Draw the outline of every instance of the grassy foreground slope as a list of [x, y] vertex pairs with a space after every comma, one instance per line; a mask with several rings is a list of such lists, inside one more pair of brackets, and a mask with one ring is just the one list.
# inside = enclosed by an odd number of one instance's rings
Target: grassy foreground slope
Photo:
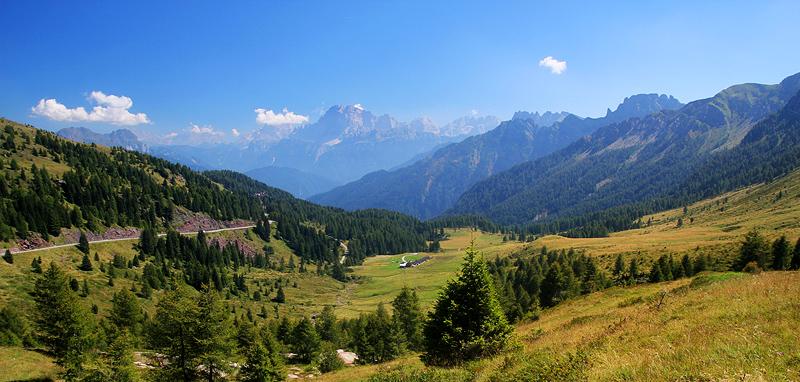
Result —
[[735, 252], [742, 236], [747, 232], [755, 228], [771, 239], [784, 234], [792, 241], [800, 235], [800, 171], [796, 171], [771, 183], [756, 185], [697, 202], [684, 209], [680, 208], [642, 217], [643, 228], [613, 233], [604, 238], [570, 238], [554, 235], [542, 237], [534, 242], [534, 247], [546, 246], [551, 249], [573, 248], [586, 250], [589, 254], [602, 258], [608, 265], [619, 254], [635, 254], [654, 259], [663, 254], [694, 253], [702, 254], [709, 253], [714, 257], [726, 257]]
[[715, 380], [762, 381], [797, 380], [800, 376], [800, 312], [800, 272], [769, 272], [756, 275], [733, 273], [710, 273], [678, 281], [625, 288], [617, 287], [568, 301], [542, 313], [540, 320], [516, 327], [518, 347], [504, 354], [459, 368], [446, 370], [425, 368], [414, 355], [385, 365], [353, 368], [322, 376], [322, 381], [372, 380], [376, 381], [425, 380], [521, 381], [538, 380], [647, 381], [710, 381]]

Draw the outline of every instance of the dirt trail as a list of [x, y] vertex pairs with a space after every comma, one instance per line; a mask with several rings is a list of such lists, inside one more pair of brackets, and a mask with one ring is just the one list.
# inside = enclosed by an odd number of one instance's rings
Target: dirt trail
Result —
[[[56, 245], [32, 249], [26, 250], [17, 250], [13, 248], [11, 250], [12, 254], [27, 253], [48, 250], [58, 248], [63, 248], [75, 246], [77, 242], [75, 243]], [[90, 240], [89, 244], [121, 241], [134, 240], [138, 240], [139, 236], [137, 235], [133, 237], [116, 238], [114, 239]], [[227, 231], [247, 229], [256, 227], [253, 225], [247, 225], [247, 226], [224, 228], [203, 231], [206, 233], [213, 233]], [[179, 234], [186, 235], [195, 235], [200, 231], [183, 231]], [[157, 236], [162, 237], [166, 236], [166, 233], [161, 233]], [[3, 253], [7, 249], [2, 249]]]

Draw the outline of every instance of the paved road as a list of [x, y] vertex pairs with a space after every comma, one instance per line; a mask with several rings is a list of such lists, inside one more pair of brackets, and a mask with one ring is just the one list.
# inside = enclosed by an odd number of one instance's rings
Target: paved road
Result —
[[[65, 244], [20, 251], [12, 251], [12, 254], [27, 253], [48, 250], [58, 248], [74, 247], [77, 243], [72, 243], [70, 244]], [[213, 233], [227, 231], [247, 229], [256, 227], [254, 225], [226, 228], [203, 231], [206, 233]], [[89, 244], [132, 240], [137, 240], [140, 238], [138, 237], [132, 237], [112, 239], [106, 239], [90, 241]], [[200, 231], [191, 231], [189, 232], [179, 232], [183, 235], [195, 235]], [[161, 233], [156, 236], [161, 237], [166, 236], [166, 233]], [[5, 252], [4, 248], [1, 252]]]

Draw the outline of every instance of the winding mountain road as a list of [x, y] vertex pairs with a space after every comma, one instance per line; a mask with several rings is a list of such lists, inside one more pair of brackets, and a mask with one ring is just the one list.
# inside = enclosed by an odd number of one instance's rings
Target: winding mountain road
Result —
[[[34, 252], [60, 248], [72, 247], [78, 244], [76, 243], [69, 244], [63, 244], [44, 247], [33, 249], [12, 251], [11, 254], [16, 254]], [[247, 225], [247, 226], [224, 228], [212, 230], [205, 230], [204, 233], [213, 233], [254, 228], [256, 225]], [[121, 241], [138, 240], [138, 236], [134, 237], [130, 237], [89, 241], [90, 244]], [[185, 232], [178, 232], [182, 235], [196, 235], [201, 231], [187, 231]], [[166, 233], [160, 233], [156, 236], [161, 237], [166, 236]], [[2, 253], [6, 251], [6, 249], [2, 249]]]

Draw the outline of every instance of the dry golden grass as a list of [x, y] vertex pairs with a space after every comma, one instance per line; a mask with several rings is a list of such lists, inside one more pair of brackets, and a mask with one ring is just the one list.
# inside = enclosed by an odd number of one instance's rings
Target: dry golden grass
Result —
[[59, 370], [49, 357], [36, 352], [27, 350], [17, 347], [0, 347], [0, 382], [13, 381], [40, 380], [55, 380]]
[[[569, 301], [544, 312], [539, 320], [517, 326], [516, 335], [521, 345], [518, 349], [468, 365], [467, 369], [475, 373], [475, 381], [506, 380], [530, 365], [530, 360], [540, 359], [544, 354], [562, 356], [580, 351], [587, 355], [589, 360], [586, 376], [590, 381], [779, 381], [800, 379], [800, 301], [800, 272], [770, 272], [757, 275], [733, 273], [711, 273], [700, 275], [693, 281], [689, 279], [624, 288], [613, 288]], [[320, 377], [321, 381], [355, 381], [382, 374], [390, 365], [351, 368]], [[423, 369], [415, 354], [394, 362], [404, 368]]]

